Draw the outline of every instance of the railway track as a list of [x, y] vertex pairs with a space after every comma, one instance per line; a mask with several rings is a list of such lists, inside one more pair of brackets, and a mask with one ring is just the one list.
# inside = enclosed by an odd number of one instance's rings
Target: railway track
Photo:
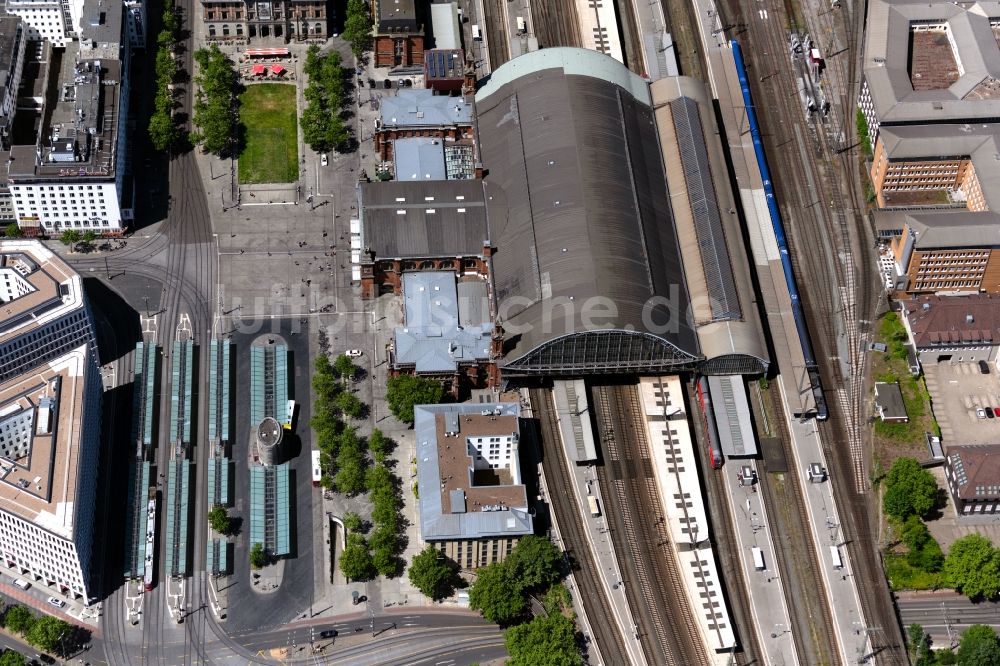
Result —
[[[737, 640], [743, 652], [737, 653], [738, 663], [760, 663], [764, 658], [751, 609], [745, 571], [740, 559], [739, 546], [730, 516], [730, 511], [724, 490], [726, 469], [720, 470], [711, 469], [706, 456], [698, 454], [707, 449], [707, 435], [703, 429], [703, 420], [691, 417], [692, 439], [696, 443], [695, 456], [706, 490], [706, 503], [708, 510], [708, 520], [721, 575], [724, 581], [730, 603], [731, 618], [737, 630]], [[689, 406], [697, 404], [692, 385], [687, 384], [687, 398]]]
[[622, 656], [628, 654], [599, 578], [602, 574], [589, 547], [576, 503], [568, 464], [560, 451], [561, 443], [558, 427], [555, 420], [555, 409], [550, 390], [532, 389], [529, 394], [534, 414], [539, 419], [544, 474], [549, 486], [549, 500], [554, 515], [557, 520], [565, 549], [575, 562], [574, 574], [579, 592], [579, 599], [585, 608], [594, 634], [593, 639], [604, 654]]
[[[844, 150], [836, 127], [816, 115], [808, 121], [800, 105], [797, 80], [800, 74], [792, 68], [788, 55], [786, 6], [779, 0], [767, 0], [746, 10], [737, 0], [732, 0], [725, 8], [729, 22], [745, 27], [746, 52], [752, 68], [750, 80], [756, 99], [769, 99], [769, 105], [757, 107], [772, 172], [784, 174], [774, 182], [791, 250], [792, 264], [802, 289], [803, 304], [832, 418], [819, 426], [841, 515], [843, 538], [849, 550], [864, 615], [868, 624], [882, 627], [883, 634], [871, 636], [877, 659], [883, 663], [906, 663], [906, 659], [892, 601], [879, 562], [873, 511], [869, 505], [864, 453], [866, 398], [865, 360], [859, 349], [869, 330], [878, 299], [868, 232], [857, 185], [856, 153]], [[844, 13], [846, 52], [843, 63], [834, 63], [831, 79], [844, 87], [832, 115], [841, 118], [839, 125], [849, 137], [852, 104], [847, 97], [857, 84], [858, 17]], [[770, 20], [759, 20], [755, 14], [759, 6], [770, 11]], [[828, 249], [817, 254], [815, 247]]]
[[[774, 532], [782, 537], [774, 541], [776, 565], [784, 585], [784, 596], [788, 607], [792, 633], [798, 654], [805, 664], [835, 664], [839, 662], [839, 651], [832, 631], [833, 621], [828, 598], [820, 585], [815, 585], [815, 574], [823, 564], [818, 561], [808, 529], [809, 518], [798, 476], [791, 470], [779, 479], [767, 470], [765, 461], [765, 472], [759, 479], [760, 493], [768, 515], [773, 522]], [[776, 428], [785, 458], [794, 465], [789, 436], [784, 417], [773, 418], [772, 427]], [[781, 404], [772, 404], [776, 416], [782, 408]]]
[[640, 641], [650, 663], [692, 665], [710, 663], [680, 575], [679, 564], [669, 543], [665, 512], [661, 506], [644, 428], [644, 418], [639, 401], [637, 387], [633, 386], [597, 386], [593, 388], [594, 406], [605, 466], [597, 472], [616, 551], [629, 597], [637, 610], [635, 620]]
[[499, 67], [510, 59], [509, 41], [510, 37], [508, 27], [505, 21], [504, 3], [508, 0], [482, 0], [483, 14], [483, 29], [487, 31], [487, 49], [491, 71], [496, 71]]
[[562, 0], [559, 4], [550, 0], [531, 2], [532, 27], [541, 48], [558, 46], [575, 47], [585, 47], [580, 31], [579, 19], [575, 0]]

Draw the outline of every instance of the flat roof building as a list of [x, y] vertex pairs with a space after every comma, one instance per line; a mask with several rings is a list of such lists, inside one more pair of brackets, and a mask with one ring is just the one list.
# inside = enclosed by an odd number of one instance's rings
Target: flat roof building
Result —
[[464, 386], [477, 387], [486, 385], [495, 374], [494, 327], [491, 320], [486, 280], [477, 276], [467, 279], [459, 279], [454, 271], [419, 271], [403, 273], [404, 322], [393, 331], [393, 345], [390, 357], [392, 374], [411, 373], [440, 379], [449, 392], [457, 396]]
[[94, 566], [91, 557], [100, 444], [101, 384], [92, 337], [90, 318], [76, 274], [37, 241], [0, 241], [0, 357], [4, 367], [0, 382], [0, 555], [7, 565], [62, 594], [90, 600], [92, 591], [89, 587]]
[[944, 467], [949, 488], [956, 512], [960, 516], [994, 514], [1000, 511], [1000, 445], [966, 445], [948, 447], [944, 463]]
[[884, 382], [875, 382], [875, 399], [876, 409], [882, 421], [888, 423], [908, 423], [908, 417], [898, 381], [889, 383]]
[[421, 405], [414, 408], [417, 476], [420, 492], [419, 506], [421, 538], [435, 546], [465, 569], [475, 569], [506, 558], [520, 537], [533, 533], [533, 521], [528, 509], [526, 488], [521, 482], [518, 451], [520, 435], [520, 409], [517, 403], [466, 403], [443, 405]]
[[457, 143], [473, 144], [473, 105], [464, 98], [436, 94], [433, 89], [399, 89], [395, 95], [389, 95], [381, 98], [373, 140], [374, 150], [385, 161], [393, 160], [393, 144], [396, 140], [416, 137], [437, 138], [446, 144]]
[[92, 321], [84, 295], [80, 276], [59, 257], [39, 242], [31, 240], [9, 240], [0, 242], [0, 382], [15, 378], [86, 343], [96, 352]]

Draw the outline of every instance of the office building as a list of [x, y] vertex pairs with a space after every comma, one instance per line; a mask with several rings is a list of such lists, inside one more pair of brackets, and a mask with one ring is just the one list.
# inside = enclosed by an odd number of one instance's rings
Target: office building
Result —
[[474, 569], [505, 559], [521, 537], [532, 533], [533, 523], [528, 508], [526, 489], [521, 482], [518, 453], [520, 407], [515, 403], [467, 403], [443, 405], [423, 405], [414, 407], [417, 475], [420, 492], [419, 505], [421, 538], [437, 548], [464, 569]]
[[91, 555], [100, 446], [101, 382], [92, 341], [90, 318], [82, 293], [80, 278], [59, 259], [36, 241], [7, 241], [0, 243], [0, 356], [3, 360], [3, 373], [0, 379], [0, 557], [38, 585], [46, 585], [56, 592], [90, 601], [92, 596], [91, 579], [95, 567]]
[[959, 516], [994, 514], [1000, 510], [1000, 445], [967, 445], [948, 447], [944, 463], [947, 482], [956, 512]]

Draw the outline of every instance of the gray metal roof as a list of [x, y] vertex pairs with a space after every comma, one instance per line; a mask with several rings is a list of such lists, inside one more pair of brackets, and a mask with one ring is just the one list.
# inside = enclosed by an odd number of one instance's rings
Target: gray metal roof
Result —
[[903, 419], [907, 418], [907, 414], [904, 402], [898, 382], [887, 383], [885, 382], [876, 382], [875, 387], [875, 400], [883, 419]]
[[444, 373], [456, 371], [460, 364], [489, 359], [493, 326], [488, 317], [471, 323], [461, 314], [468, 302], [473, 311], [482, 314], [488, 311], [484, 303], [487, 297], [485, 281], [463, 282], [462, 299], [456, 289], [456, 273], [448, 271], [420, 271], [403, 273], [404, 325], [394, 330], [394, 353], [393, 360], [395, 365], [414, 366], [417, 373]]
[[520, 417], [520, 406], [516, 403], [463, 403], [442, 405], [421, 405], [414, 408], [414, 429], [418, 486], [420, 490], [419, 508], [421, 538], [428, 541], [483, 538], [494, 536], [519, 536], [531, 534], [533, 530], [532, 518], [527, 509], [526, 494], [522, 506], [495, 511], [469, 510], [463, 494], [462, 503], [457, 506], [449, 495], [449, 505], [453, 510], [445, 514], [442, 498], [436, 417], [439, 413], [452, 416], [456, 424], [458, 415], [480, 415], [482, 411], [498, 410], [503, 415]]
[[921, 250], [955, 248], [1000, 247], [1000, 213], [957, 210], [936, 212], [904, 212], [906, 222], [915, 237], [915, 248]]
[[359, 184], [359, 193], [362, 248], [373, 253], [377, 259], [436, 257], [482, 256], [484, 246], [490, 239], [490, 228], [482, 180], [442, 180], [438, 181], [398, 181], [363, 183]]
[[[880, 124], [916, 122], [955, 122], [965, 120], [1000, 118], [1000, 95], [985, 100], [970, 94], [980, 85], [994, 86], [1000, 78], [1000, 52], [990, 24], [991, 17], [1000, 16], [1000, 2], [985, 2], [962, 4], [951, 2], [929, 2], [925, 0], [873, 0], [868, 4], [863, 69]], [[950, 34], [949, 41], [954, 45], [961, 75], [947, 90], [914, 91], [908, 72], [911, 27], [913, 23], [946, 23]]]
[[924, 160], [966, 158], [971, 159], [987, 208], [1000, 212], [1000, 125], [979, 123], [917, 125], [882, 127], [878, 139], [882, 144], [889, 161]]
[[406, 181], [423, 180], [446, 180], [446, 174], [444, 148], [444, 143], [441, 138], [413, 137], [409, 138], [397, 139], [393, 142], [393, 156], [396, 180]]
[[459, 25], [458, 8], [458, 2], [448, 2], [446, 3], [434, 3], [430, 5], [431, 21], [436, 49], [461, 49], [461, 34]]
[[433, 90], [428, 89], [406, 88], [398, 91], [396, 95], [383, 97], [380, 101], [379, 119], [383, 128], [435, 127], [472, 126], [472, 105], [462, 98], [435, 94]]
[[414, 0], [378, 0], [376, 6], [377, 31], [381, 33], [388, 32], [409, 32], [417, 29], [415, 4]]
[[539, 373], [632, 370], [660, 371], [694, 362], [698, 357], [698, 343], [688, 316], [688, 296], [648, 92], [643, 83], [611, 57], [581, 49], [552, 48], [523, 56], [501, 66], [477, 95], [478, 123], [496, 251], [493, 259], [496, 300], [508, 343], [506, 371]]
[[757, 442], [745, 386], [742, 376], [711, 376], [707, 377], [721, 449], [727, 458], [754, 457], [758, 454]]

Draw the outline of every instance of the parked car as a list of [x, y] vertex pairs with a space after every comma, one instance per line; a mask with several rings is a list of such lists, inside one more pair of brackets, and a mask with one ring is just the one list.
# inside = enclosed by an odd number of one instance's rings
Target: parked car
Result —
[[984, 360], [980, 360], [978, 363], [980, 372], [985, 375], [990, 374], [989, 364]]
[[358, 349], [350, 349], [345, 352], [346, 356], [354, 358], [357, 357], [361, 357], [363, 354], [362, 350]]
[[13, 579], [13, 584], [23, 590], [27, 590], [31, 586], [29, 582], [19, 578]]
[[60, 599], [53, 596], [50, 596], [47, 600], [49, 604], [50, 604], [58, 608], [63, 608], [66, 606], [66, 602]]
[[981, 419], [985, 419], [986, 418], [986, 414], [984, 409], [980, 407], [976, 409], [976, 414], [977, 418]]
[[991, 419], [995, 418], [995, 414], [993, 409], [991, 409], [993, 408], [988, 406], [984, 408], [987, 418]]
[[321, 154], [321, 166], [326, 167], [328, 164], [328, 158], [327, 154]]

